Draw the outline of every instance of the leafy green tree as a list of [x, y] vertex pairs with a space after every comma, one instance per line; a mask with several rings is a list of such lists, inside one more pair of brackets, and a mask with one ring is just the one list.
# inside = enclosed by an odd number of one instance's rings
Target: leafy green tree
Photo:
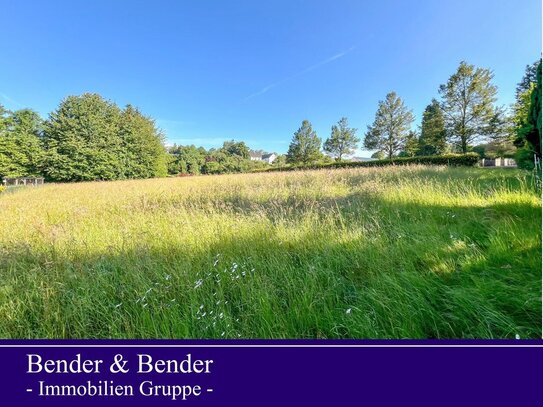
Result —
[[[250, 166], [250, 160], [244, 158], [236, 154], [228, 154], [222, 148], [217, 150], [211, 149], [205, 159], [205, 163], [202, 168], [202, 172], [206, 174], [231, 173], [235, 173], [244, 172], [248, 170]], [[215, 163], [217, 164], [210, 164]]]
[[300, 163], [305, 165], [321, 159], [322, 153], [320, 152], [321, 140], [313, 129], [311, 123], [307, 120], [303, 120], [302, 125], [294, 134], [287, 153], [287, 162], [290, 163], [296, 164]]
[[378, 109], [373, 124], [369, 126], [364, 138], [364, 147], [368, 149], [378, 149], [386, 154], [389, 159], [390, 159], [404, 148], [405, 142], [411, 126], [414, 120], [413, 114], [405, 105], [395, 92], [390, 92], [384, 101], [379, 101]]
[[1, 103], [0, 106], [0, 135], [3, 131], [7, 131], [9, 117], [10, 117], [11, 112], [5, 108]]
[[13, 112], [9, 112], [0, 105], [0, 177], [8, 177], [35, 176], [40, 174], [43, 156], [42, 141], [41, 143], [42, 120], [37, 113], [29, 109], [24, 109]]
[[121, 141], [121, 159], [124, 164], [122, 170], [121, 178], [144, 178], [159, 177], [167, 175], [167, 161], [166, 152], [164, 146], [164, 136], [156, 126], [154, 120], [149, 117], [145, 116], [136, 108], [128, 104], [125, 109], [121, 112], [119, 123], [119, 134]]
[[406, 137], [404, 146], [403, 151], [404, 152], [406, 157], [413, 157], [418, 154], [419, 148], [419, 141], [418, 134], [414, 131], [409, 131]]
[[69, 96], [62, 101], [56, 111], [52, 112], [44, 127], [44, 141], [45, 149], [44, 172], [49, 179], [56, 181], [76, 181], [109, 180], [132, 178], [145, 178], [163, 176], [167, 174], [167, 156], [163, 145], [164, 137], [151, 118], [145, 116], [137, 109], [129, 104], [123, 111], [115, 104], [104, 99], [100, 95], [87, 93], [80, 96]]
[[39, 175], [42, 169], [43, 159], [42, 132], [43, 134], [43, 121], [37, 112], [30, 109], [23, 109], [13, 112], [11, 119], [11, 131], [15, 136], [19, 147], [24, 156], [23, 164], [25, 169], [22, 175], [27, 176], [34, 176]]
[[486, 158], [493, 159], [497, 157], [513, 157], [515, 153], [514, 146], [510, 145], [504, 145], [494, 141], [489, 142], [491, 143], [484, 144], [480, 144], [472, 147], [470, 151], [476, 152], [482, 158]]
[[187, 146], [174, 146], [169, 149], [170, 157], [170, 161], [168, 171], [171, 174], [187, 174], [196, 175], [202, 173], [202, 168], [205, 163], [205, 158], [207, 153], [204, 148], [203, 151], [193, 145]]
[[515, 160], [520, 168], [533, 169], [534, 163], [534, 154], [532, 146], [526, 141], [526, 130], [530, 128], [528, 125], [528, 120], [531, 104], [531, 98], [532, 92], [536, 85], [533, 82], [527, 90], [518, 94], [517, 99], [513, 107], [513, 114], [512, 123], [514, 131], [513, 142], [517, 149], [515, 156]]
[[321, 165], [331, 164], [338, 161], [326, 154], [322, 154], [321, 152], [321, 155], [319, 159], [314, 164]]
[[462, 61], [457, 70], [449, 79], [446, 84], [440, 86], [439, 91], [442, 98], [442, 106], [448, 138], [457, 144], [462, 152], [467, 153], [469, 144], [487, 135], [491, 130], [491, 121], [495, 114], [494, 103], [496, 99], [497, 88], [492, 84], [493, 74], [489, 69], [477, 68]]
[[247, 165], [247, 171], [251, 171], [253, 170], [269, 168], [270, 164], [265, 161], [259, 160], [248, 160], [246, 161]]
[[30, 109], [22, 109], [16, 111], [12, 113], [8, 121], [8, 124], [16, 133], [33, 135], [39, 138], [42, 134], [43, 128], [43, 121], [37, 112]]
[[245, 159], [250, 159], [250, 151], [244, 141], [238, 142], [231, 140], [232, 141], [227, 141], [223, 143], [222, 149], [226, 154], [239, 156]]
[[473, 146], [471, 149], [471, 151], [476, 153], [478, 154], [480, 158], [492, 158], [488, 156], [486, 152], [486, 144], [479, 144], [481, 145]]
[[489, 143], [485, 145], [487, 146], [486, 153], [489, 159], [491, 154], [495, 157], [513, 157], [515, 148], [514, 143], [516, 133], [515, 131], [514, 118], [505, 108], [501, 107], [495, 109], [495, 113], [490, 121], [489, 128]]
[[10, 111], [6, 109], [1, 103], [0, 106], [0, 178], [3, 177], [10, 176], [14, 173], [18, 173], [20, 171], [18, 166], [15, 166], [13, 160], [13, 151], [16, 151], [15, 140], [11, 137], [9, 137], [8, 129], [8, 125], [11, 113]]
[[514, 144], [519, 148], [516, 159], [520, 167], [529, 169], [533, 168], [533, 160], [534, 154], [541, 158], [541, 63], [540, 61], [534, 78], [527, 66], [527, 71], [521, 82], [516, 89], [524, 90], [517, 93], [517, 99], [513, 109], [513, 124], [515, 131], [515, 135]]
[[341, 161], [342, 157], [353, 153], [361, 139], [356, 136], [357, 129], [348, 127], [348, 121], [345, 116], [338, 121], [337, 125], [332, 126], [331, 135], [325, 142], [323, 146], [324, 151], [335, 157], [337, 161]]
[[537, 70], [537, 80], [535, 88], [531, 91], [531, 99], [530, 108], [528, 116], [528, 126], [530, 127], [525, 130], [525, 136], [528, 143], [531, 144], [536, 155], [541, 158], [542, 149], [541, 151], [542, 144], [542, 64], [540, 60]]
[[385, 154], [381, 151], [377, 151], [371, 155], [371, 158], [378, 159], [376, 160], [381, 160], [385, 159]]
[[80, 96], [70, 96], [64, 99], [56, 111], [52, 112], [45, 126], [44, 137], [46, 150], [45, 167], [45, 173], [49, 179], [56, 181], [82, 181], [119, 179], [124, 177], [123, 170], [126, 161], [122, 158], [123, 143], [119, 133], [121, 114], [120, 110], [114, 103], [104, 100], [100, 95], [87, 93]]
[[275, 167], [284, 167], [287, 163], [287, 158], [285, 154], [279, 154], [272, 164]]
[[418, 154], [426, 156], [433, 155], [440, 155], [447, 152], [447, 142], [446, 138], [445, 122], [442, 110], [438, 100], [432, 99], [431, 103], [426, 107], [422, 117], [421, 130], [419, 142], [419, 150]]
[[217, 174], [224, 173], [225, 169], [223, 167], [219, 162], [215, 161], [206, 161], [206, 162], [202, 168], [202, 172], [205, 174]]
[[512, 120], [513, 122], [513, 126], [517, 129], [523, 127], [527, 122], [531, 104], [531, 98], [532, 92], [536, 85], [534, 81], [526, 91], [519, 93], [515, 103], [513, 106], [513, 116]]
[[537, 80], [537, 71], [540, 60], [536, 60], [532, 65], [526, 65], [525, 69], [525, 73], [521, 81], [517, 84], [516, 91], [516, 96], [517, 101], [519, 99], [521, 94], [532, 90], [532, 86], [536, 84]]

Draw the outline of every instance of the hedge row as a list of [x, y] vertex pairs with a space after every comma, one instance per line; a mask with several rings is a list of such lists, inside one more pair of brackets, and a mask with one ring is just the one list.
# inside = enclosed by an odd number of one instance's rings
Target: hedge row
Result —
[[436, 156], [399, 157], [391, 159], [378, 160], [358, 162], [346, 161], [336, 162], [324, 164], [298, 165], [294, 165], [283, 167], [275, 167], [256, 170], [252, 172], [286, 171], [313, 169], [342, 168], [359, 167], [372, 167], [377, 166], [400, 165], [418, 164], [431, 165], [464, 166], [474, 166], [478, 164], [480, 158], [478, 154], [474, 153], [468, 153], [464, 154], [448, 154]]

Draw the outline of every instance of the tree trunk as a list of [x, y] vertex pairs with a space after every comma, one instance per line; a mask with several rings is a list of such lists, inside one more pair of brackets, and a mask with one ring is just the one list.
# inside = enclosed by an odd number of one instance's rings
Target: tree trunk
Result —
[[461, 137], [461, 147], [462, 151], [464, 154], [467, 153], [467, 141], [465, 137]]

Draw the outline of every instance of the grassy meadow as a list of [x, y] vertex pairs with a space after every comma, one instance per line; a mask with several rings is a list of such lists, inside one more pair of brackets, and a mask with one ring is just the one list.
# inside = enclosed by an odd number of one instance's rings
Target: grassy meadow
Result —
[[42, 187], [11, 190], [0, 194], [0, 338], [493, 338], [541, 338], [541, 196], [527, 172], [514, 170], [412, 166], [408, 167], [362, 168], [279, 173], [249, 174], [69, 184], [48, 184]]

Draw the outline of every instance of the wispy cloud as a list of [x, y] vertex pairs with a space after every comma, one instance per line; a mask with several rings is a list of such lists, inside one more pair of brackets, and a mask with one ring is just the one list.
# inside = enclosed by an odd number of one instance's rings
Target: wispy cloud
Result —
[[286, 82], [303, 75], [318, 68], [322, 66], [330, 63], [348, 54], [353, 51], [356, 47], [354, 46], [346, 50], [336, 54], [326, 59], [308, 67], [290, 76], [268, 85], [264, 87], [260, 90], [246, 97], [243, 101], [247, 101], [257, 96], [261, 95], [278, 86]]
[[17, 107], [24, 107], [24, 105], [13, 99], [4, 93], [0, 92], [0, 98], [9, 103], [16, 106]]

